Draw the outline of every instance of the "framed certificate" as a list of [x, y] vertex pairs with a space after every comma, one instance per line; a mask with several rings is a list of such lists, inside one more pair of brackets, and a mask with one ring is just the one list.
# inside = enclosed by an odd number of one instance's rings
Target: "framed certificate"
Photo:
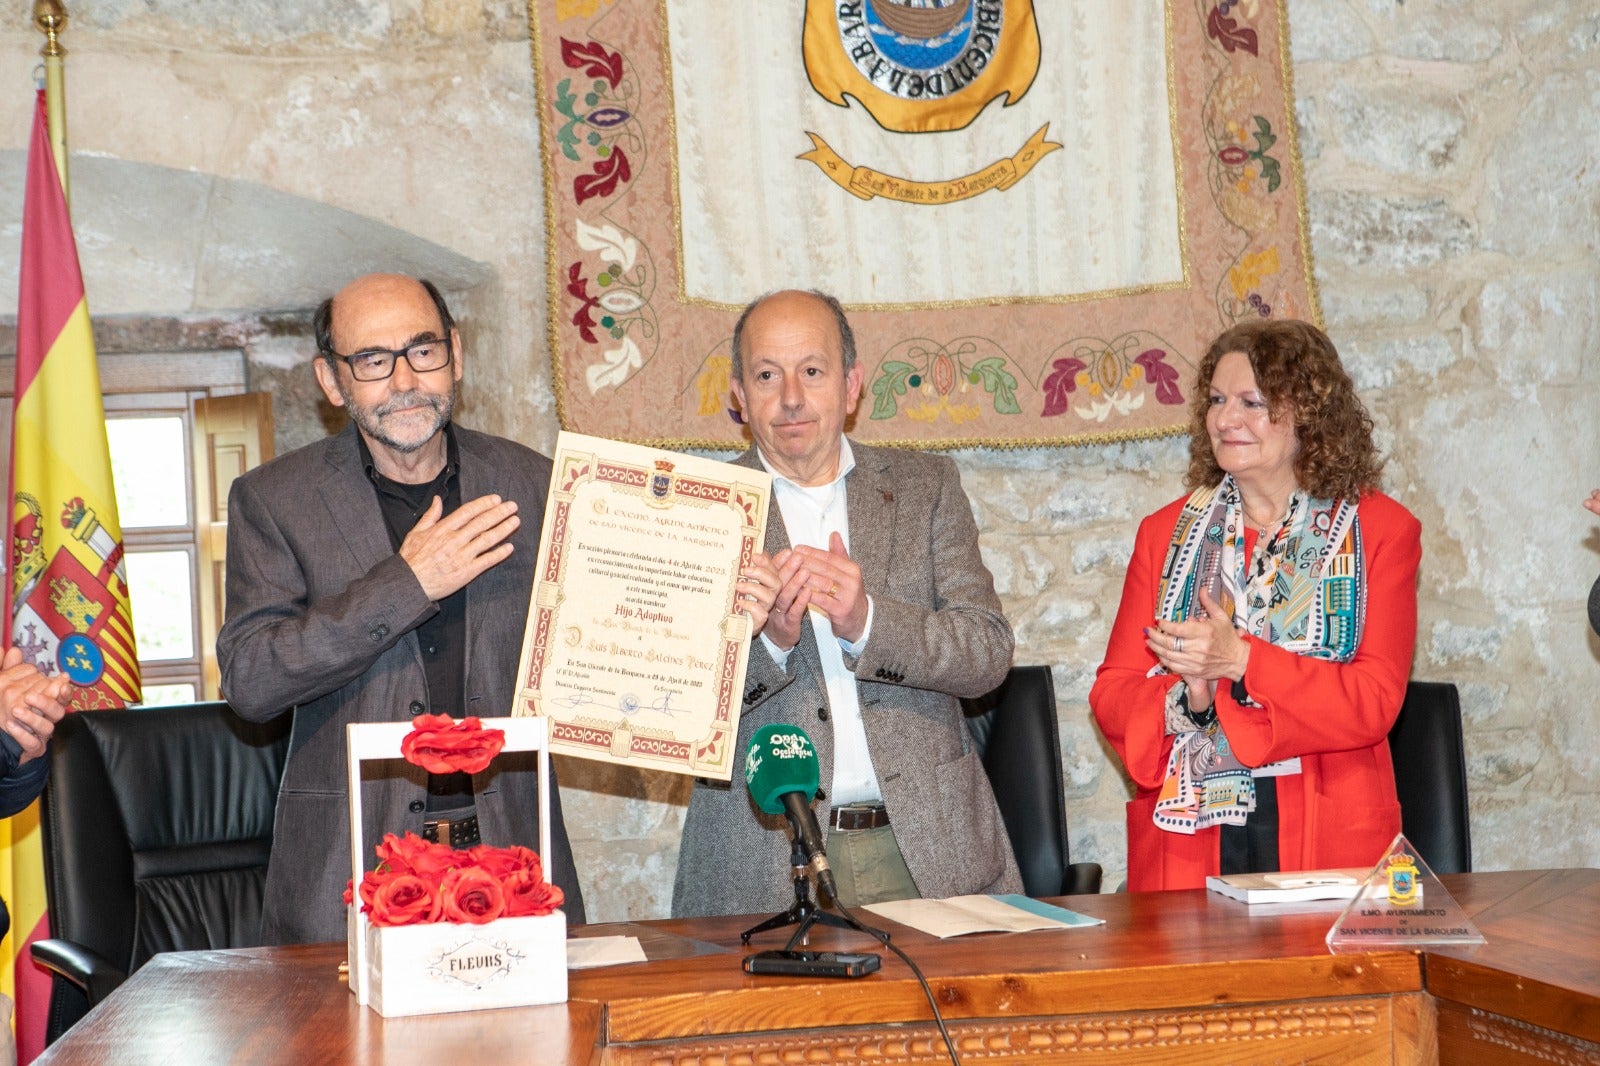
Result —
[[721, 780], [730, 778], [752, 624], [737, 608], [738, 573], [763, 546], [771, 486], [765, 471], [563, 431], [558, 439], [512, 713], [549, 718], [551, 751], [601, 761], [644, 766]]

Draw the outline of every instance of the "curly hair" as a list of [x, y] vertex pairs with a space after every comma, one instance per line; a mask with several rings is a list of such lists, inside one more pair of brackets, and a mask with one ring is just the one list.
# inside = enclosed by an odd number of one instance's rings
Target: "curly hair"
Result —
[[1235, 351], [1246, 355], [1273, 422], [1291, 418], [1300, 447], [1293, 463], [1299, 486], [1316, 498], [1356, 499], [1364, 492], [1380, 488], [1383, 462], [1374, 445], [1372, 420], [1359, 398], [1331, 340], [1317, 327], [1298, 320], [1255, 320], [1231, 327], [1213, 342], [1200, 364], [1191, 407], [1190, 462], [1185, 484], [1190, 489], [1217, 484], [1224, 475], [1213, 454], [1207, 424], [1212, 379], [1220, 357]]

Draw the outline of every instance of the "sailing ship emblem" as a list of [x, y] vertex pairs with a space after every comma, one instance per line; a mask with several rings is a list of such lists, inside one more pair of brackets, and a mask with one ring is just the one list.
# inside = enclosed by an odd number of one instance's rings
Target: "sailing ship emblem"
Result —
[[1030, 0], [807, 0], [803, 45], [805, 65], [814, 90], [835, 105], [848, 106], [847, 96], [859, 101], [882, 127], [896, 132], [932, 132], [965, 129], [992, 100], [1004, 95], [1007, 107], [1020, 101], [1037, 75], [1040, 58], [1038, 30]]
[[887, 0], [879, 0], [869, 5], [884, 25], [901, 35], [925, 40], [941, 36], [953, 30], [969, 12], [972, 6], [970, 0]]

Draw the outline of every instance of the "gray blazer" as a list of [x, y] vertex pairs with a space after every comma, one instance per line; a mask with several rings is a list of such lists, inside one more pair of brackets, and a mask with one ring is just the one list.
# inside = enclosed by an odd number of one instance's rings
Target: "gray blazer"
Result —
[[[1022, 891], [1020, 874], [990, 786], [967, 731], [958, 697], [982, 695], [1000, 684], [1011, 664], [1014, 641], [978, 547], [978, 533], [954, 463], [948, 457], [852, 444], [857, 465], [847, 479], [851, 551], [875, 605], [871, 633], [859, 659], [845, 661], [856, 676], [869, 750], [900, 849], [920, 893], [929, 899], [974, 893]], [[672, 909], [675, 916], [777, 912], [793, 903], [787, 819], [758, 812], [737, 772], [731, 787], [696, 781], [685, 821]], [[825, 685], [810, 624], [783, 669], [775, 664], [761, 640], [752, 641], [736, 752], [746, 751], [754, 730], [772, 723], [796, 723], [809, 734], [817, 750], [823, 787], [815, 808], [823, 825], [828, 821], [834, 745]], [[771, 555], [789, 544], [777, 504], [770, 509], [765, 548]], [[754, 448], [737, 462], [760, 468]]]
[[[222, 690], [243, 718], [265, 720], [293, 710], [291, 746], [280, 793], [264, 900], [263, 935], [266, 944], [344, 940], [343, 892], [351, 873], [347, 799], [346, 723], [404, 720], [420, 712], [497, 717], [510, 711], [551, 467], [549, 459], [517, 443], [456, 427], [463, 502], [491, 492], [518, 502], [521, 524], [511, 538], [514, 554], [467, 586], [465, 703], [430, 705], [416, 627], [438, 610], [392, 546], [351, 425], [341, 434], [298, 449], [239, 477], [230, 489], [226, 618], [217, 642]], [[487, 844], [537, 846], [537, 793], [531, 753], [504, 754], [473, 780], [482, 839]], [[370, 850], [386, 833], [422, 832], [426, 773], [399, 760], [369, 763], [362, 789], [367, 868], [376, 862]], [[545, 857], [546, 875], [565, 891], [568, 922], [583, 922], [583, 906], [553, 778], [550, 785], [552, 854]]]

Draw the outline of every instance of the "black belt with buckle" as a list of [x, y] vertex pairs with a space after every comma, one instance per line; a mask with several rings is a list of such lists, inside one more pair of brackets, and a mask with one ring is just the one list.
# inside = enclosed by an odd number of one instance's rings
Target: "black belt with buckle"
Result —
[[830, 826], [834, 829], [847, 832], [869, 830], [888, 826], [890, 821], [886, 808], [882, 803], [874, 805], [850, 805], [833, 807], [830, 812]]
[[478, 819], [475, 813], [453, 818], [443, 812], [430, 812], [424, 819], [422, 837], [430, 842], [445, 843], [456, 850], [475, 847], [481, 842]]

